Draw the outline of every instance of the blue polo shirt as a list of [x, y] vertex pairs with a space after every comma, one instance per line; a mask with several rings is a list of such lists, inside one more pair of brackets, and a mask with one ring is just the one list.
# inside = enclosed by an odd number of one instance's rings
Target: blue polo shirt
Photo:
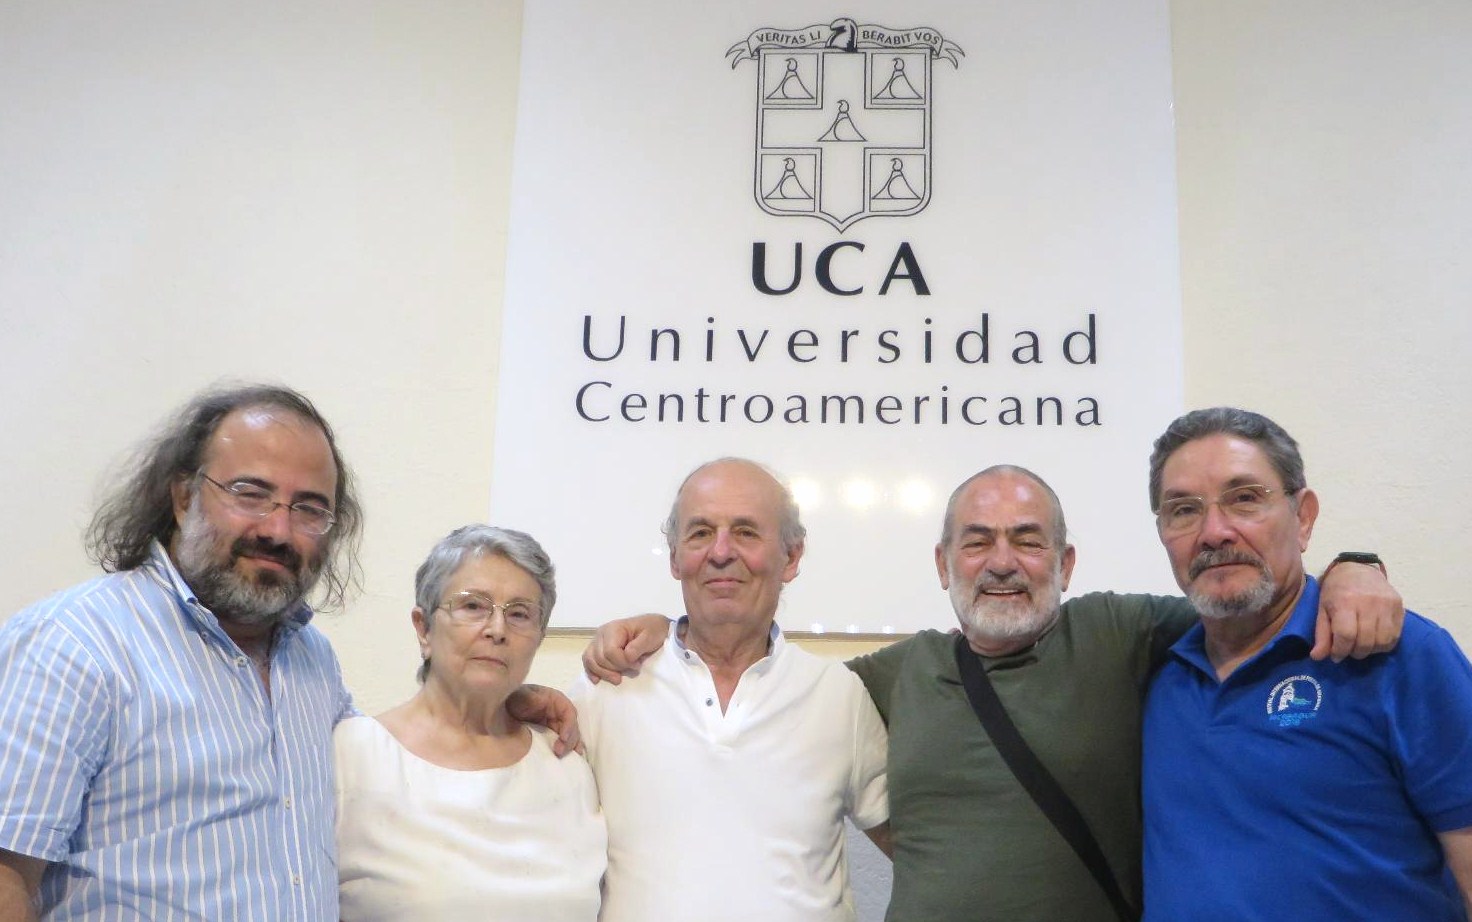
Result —
[[1219, 683], [1207, 658], [1200, 624], [1176, 643], [1148, 693], [1144, 726], [1144, 887], [1147, 922], [1276, 920], [1462, 920], [1464, 907], [1447, 874], [1436, 833], [1472, 826], [1472, 667], [1445, 629], [1408, 611], [1400, 644], [1392, 653], [1338, 663], [1310, 660], [1319, 592], [1311, 578], [1287, 624], [1266, 647]]

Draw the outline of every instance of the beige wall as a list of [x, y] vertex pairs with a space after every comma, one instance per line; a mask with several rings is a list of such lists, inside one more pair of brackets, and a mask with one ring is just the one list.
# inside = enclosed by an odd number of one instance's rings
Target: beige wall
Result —
[[[282, 379], [310, 393], [334, 422], [360, 476], [368, 512], [365, 589], [348, 614], [323, 618], [364, 707], [375, 711], [410, 693], [415, 656], [407, 622], [412, 572], [427, 547], [452, 526], [485, 516], [517, 66], [520, 4], [343, 0], [305, 5], [160, 3], [144, 6], [53, 0], [0, 5], [0, 458], [9, 527], [0, 538], [0, 612], [8, 612], [92, 573], [78, 542], [104, 468], [187, 393], [221, 376]], [[1465, 88], [1472, 85], [1472, 7], [1465, 3], [1179, 0], [1172, 4], [1188, 404], [1237, 403], [1269, 412], [1299, 437], [1325, 508], [1310, 560], [1318, 566], [1337, 548], [1379, 549], [1408, 600], [1472, 644], [1472, 610], [1453, 574], [1472, 554], [1472, 421], [1464, 405], [1472, 386], [1472, 133]], [[575, 672], [577, 641], [549, 639], [534, 676], [561, 685]], [[926, 602], [946, 622], [940, 591]]]

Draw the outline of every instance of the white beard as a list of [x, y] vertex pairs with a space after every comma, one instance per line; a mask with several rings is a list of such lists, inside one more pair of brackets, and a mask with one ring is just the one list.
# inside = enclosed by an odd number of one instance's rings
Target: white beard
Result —
[[1036, 588], [1030, 596], [993, 596], [979, 591], [979, 584], [965, 585], [953, 580], [949, 592], [953, 608], [968, 638], [992, 646], [1026, 638], [1035, 638], [1046, 630], [1057, 617], [1061, 600], [1061, 566], [1045, 584]]

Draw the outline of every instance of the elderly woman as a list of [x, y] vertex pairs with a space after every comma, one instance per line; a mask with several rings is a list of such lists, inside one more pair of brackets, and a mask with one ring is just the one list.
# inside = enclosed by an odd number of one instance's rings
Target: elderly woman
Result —
[[342, 722], [336, 732], [340, 896], [342, 920], [484, 920], [542, 922], [594, 922], [600, 909], [599, 889], [606, 862], [606, 834], [590, 769], [581, 756], [554, 757], [551, 732], [516, 720], [506, 711], [506, 699], [525, 679], [556, 599], [553, 566], [540, 545], [525, 533], [481, 525], [459, 528], [437, 544], [417, 572], [413, 620], [423, 661], [417, 695], [376, 718], [358, 717]]

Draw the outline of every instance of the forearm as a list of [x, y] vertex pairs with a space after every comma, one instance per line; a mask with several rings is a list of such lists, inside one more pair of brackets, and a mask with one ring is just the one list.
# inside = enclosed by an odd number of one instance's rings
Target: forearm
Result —
[[1448, 866], [1460, 892], [1469, 917], [1472, 918], [1472, 827], [1437, 834]]

